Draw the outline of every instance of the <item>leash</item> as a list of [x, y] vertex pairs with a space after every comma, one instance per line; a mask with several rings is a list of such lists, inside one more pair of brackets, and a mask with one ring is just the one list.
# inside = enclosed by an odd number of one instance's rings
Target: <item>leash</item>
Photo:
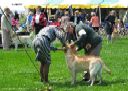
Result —
[[64, 48], [57, 48], [58, 51], [64, 51]]
[[[11, 27], [12, 31], [14, 31], [15, 34], [18, 40], [21, 44], [23, 44], [23, 45], [25, 48], [25, 44], [21, 43], [23, 42], [18, 38], [20, 37], [16, 34], [16, 30], [15, 32], [10, 22], [4, 12], [2, 8], [1, 7], [0, 5], [0, 9], [5, 17], [7, 21]], [[39, 75], [40, 73], [38, 69], [34, 63], [31, 57], [26, 49], [24, 48], [24, 49], [25, 52], [28, 57], [30, 62], [31, 62], [38, 73]]]

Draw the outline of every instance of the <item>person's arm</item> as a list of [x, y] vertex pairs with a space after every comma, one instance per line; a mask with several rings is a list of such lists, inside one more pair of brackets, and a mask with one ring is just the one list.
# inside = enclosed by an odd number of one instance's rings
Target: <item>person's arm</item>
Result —
[[58, 39], [59, 39], [62, 44], [63, 48], [65, 45], [65, 41], [64, 34], [61, 29], [57, 29], [56, 27], [55, 32], [55, 34]]
[[50, 50], [54, 51], [54, 52], [58, 49], [56, 47], [50, 46]]
[[85, 30], [83, 29], [78, 32], [79, 37], [77, 41], [75, 41], [74, 45], [75, 43], [78, 47], [77, 51], [81, 50], [82, 49], [84, 45], [84, 41], [85, 41], [87, 36]]

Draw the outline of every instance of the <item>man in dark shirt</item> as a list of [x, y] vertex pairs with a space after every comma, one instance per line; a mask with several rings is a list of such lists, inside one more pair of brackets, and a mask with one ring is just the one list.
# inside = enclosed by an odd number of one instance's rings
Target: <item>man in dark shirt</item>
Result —
[[[85, 24], [81, 23], [80, 22], [77, 26], [76, 24], [76, 31], [79, 37], [75, 43], [74, 42], [73, 46], [74, 44], [78, 46], [78, 48], [76, 50], [78, 51], [82, 49], [84, 49], [86, 55], [100, 56], [98, 55], [100, 55], [100, 51], [102, 46], [102, 39], [93, 29], [89, 27]], [[88, 70], [87, 72], [84, 76], [83, 80], [88, 81], [90, 77], [89, 72]]]

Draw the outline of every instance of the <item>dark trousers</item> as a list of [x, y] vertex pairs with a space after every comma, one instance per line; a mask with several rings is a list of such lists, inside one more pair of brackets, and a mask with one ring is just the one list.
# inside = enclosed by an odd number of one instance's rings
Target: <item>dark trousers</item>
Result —
[[44, 28], [43, 25], [37, 24], [35, 23], [34, 27], [35, 25], [35, 34], [37, 35], [42, 28]]

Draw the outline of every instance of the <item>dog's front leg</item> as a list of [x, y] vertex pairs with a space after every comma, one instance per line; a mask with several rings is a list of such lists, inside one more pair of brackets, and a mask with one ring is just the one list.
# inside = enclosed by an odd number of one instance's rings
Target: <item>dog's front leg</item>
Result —
[[93, 74], [91, 71], [90, 75], [90, 79], [91, 83], [90, 86], [93, 86], [94, 82], [95, 82], [96, 74]]
[[100, 69], [100, 70], [97, 75], [98, 75], [99, 79], [99, 83], [97, 84], [101, 84], [102, 82], [102, 69]]
[[76, 80], [76, 72], [74, 68], [71, 73], [72, 75], [72, 80], [71, 85], [75, 84]]
[[15, 43], [15, 49], [17, 52], [18, 44], [18, 43]]

